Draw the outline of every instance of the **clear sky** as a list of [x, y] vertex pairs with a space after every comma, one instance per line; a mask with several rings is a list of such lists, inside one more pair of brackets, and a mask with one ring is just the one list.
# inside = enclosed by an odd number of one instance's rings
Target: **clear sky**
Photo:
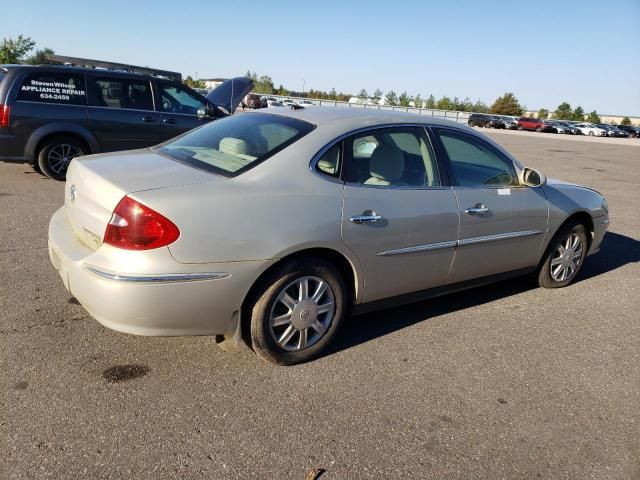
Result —
[[65, 1], [0, 0], [0, 37], [31, 36], [40, 47], [50, 47], [60, 54], [116, 61], [178, 71], [200, 77], [226, 77], [244, 74], [248, 70], [270, 75], [276, 84], [296, 90], [306, 89], [337, 90], [356, 94], [364, 87], [370, 94], [377, 88], [415, 94], [480, 99], [489, 104], [506, 91], [512, 91], [528, 109], [546, 108], [553, 111], [561, 101], [606, 114], [640, 115], [640, 0], [574, 0], [521, 2], [489, 0], [407, 1], [287, 1], [250, 2], [244, 1], [154, 0]]

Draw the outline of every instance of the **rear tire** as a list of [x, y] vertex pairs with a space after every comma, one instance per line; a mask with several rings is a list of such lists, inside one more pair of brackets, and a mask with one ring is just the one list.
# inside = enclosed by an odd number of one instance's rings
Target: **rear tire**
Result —
[[539, 133], [542, 131], [542, 128], [540, 127], [538, 127], [534, 130]]
[[88, 153], [87, 147], [83, 143], [83, 142], [75, 137], [66, 135], [58, 135], [50, 138], [43, 143], [39, 151], [37, 159], [38, 166], [43, 174], [55, 180], [61, 181], [65, 180], [68, 167], [72, 159], [78, 156], [84, 155]]
[[344, 280], [337, 269], [330, 263], [320, 258], [300, 258], [286, 262], [264, 280], [253, 304], [249, 306], [251, 314], [250, 327], [251, 346], [258, 356], [271, 363], [282, 365], [293, 365], [308, 361], [316, 357], [333, 341], [346, 314], [347, 308], [347, 290]]
[[590, 136], [594, 136], [594, 132], [592, 131], [591, 131], [587, 134]]
[[582, 267], [589, 247], [587, 233], [584, 225], [578, 222], [571, 222], [558, 231], [549, 244], [538, 270], [538, 284], [544, 288], [560, 288], [566, 286], [574, 280]]

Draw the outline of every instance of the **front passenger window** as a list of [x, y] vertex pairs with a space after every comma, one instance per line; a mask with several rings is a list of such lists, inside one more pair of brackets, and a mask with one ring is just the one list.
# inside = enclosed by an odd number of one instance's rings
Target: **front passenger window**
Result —
[[464, 187], [491, 186], [518, 186], [518, 181], [515, 169], [511, 160], [483, 140], [474, 136], [451, 130], [437, 129], [438, 135], [448, 157], [456, 185]]

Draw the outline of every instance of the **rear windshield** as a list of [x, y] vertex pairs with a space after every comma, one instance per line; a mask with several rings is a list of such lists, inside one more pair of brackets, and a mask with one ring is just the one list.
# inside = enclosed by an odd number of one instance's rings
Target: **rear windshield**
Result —
[[311, 131], [315, 127], [307, 122], [277, 115], [259, 113], [251, 114], [247, 113], [234, 115], [208, 124], [158, 146], [154, 150], [179, 162], [229, 177], [235, 176], [248, 170], [296, 141]]

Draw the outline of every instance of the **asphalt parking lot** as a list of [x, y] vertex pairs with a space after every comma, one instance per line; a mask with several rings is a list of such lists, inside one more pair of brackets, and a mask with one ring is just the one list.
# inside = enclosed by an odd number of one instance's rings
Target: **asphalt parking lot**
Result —
[[302, 479], [314, 468], [326, 469], [321, 479], [412, 478], [567, 478], [628, 479], [640, 477], [640, 270], [640, 141], [577, 141], [552, 135], [493, 132], [488, 134], [527, 164], [555, 177], [593, 187], [607, 196], [611, 213], [611, 226], [600, 253], [589, 258], [575, 285], [557, 291], [534, 288], [526, 279], [511, 281], [350, 319], [333, 349], [319, 360], [300, 366], [283, 368], [267, 364], [246, 350], [232, 355], [217, 348], [210, 338], [148, 338], [121, 334], [103, 328], [72, 300], [47, 259], [47, 221], [62, 202], [62, 184], [46, 179], [25, 166], [0, 163], [0, 478], [105, 478]]

